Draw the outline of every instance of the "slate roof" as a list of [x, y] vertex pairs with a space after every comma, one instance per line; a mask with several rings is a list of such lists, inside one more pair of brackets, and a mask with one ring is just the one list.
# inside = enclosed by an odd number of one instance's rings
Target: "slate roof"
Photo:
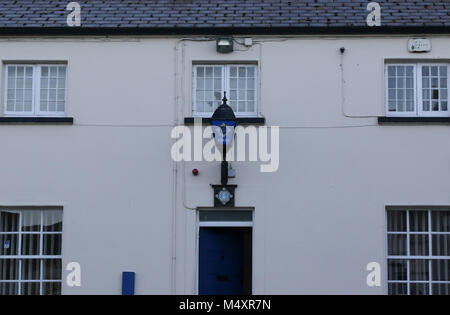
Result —
[[[284, 30], [288, 31], [335, 30], [368, 29], [366, 22], [368, 0], [362, 0], [81, 0], [77, 1], [81, 6], [81, 26], [77, 29], [67, 26], [66, 19], [68, 12], [66, 7], [70, 0], [0, 0], [0, 33], [8, 30], [57, 29], [61, 32], [70, 29], [75, 32], [106, 29], [123, 30], [127, 29], [152, 31], [181, 32], [210, 32], [215, 29], [224, 31], [239, 30], [267, 32]], [[403, 29], [410, 28], [416, 31], [438, 29], [445, 32], [450, 29], [450, 0], [379, 0], [382, 10], [382, 29]]]

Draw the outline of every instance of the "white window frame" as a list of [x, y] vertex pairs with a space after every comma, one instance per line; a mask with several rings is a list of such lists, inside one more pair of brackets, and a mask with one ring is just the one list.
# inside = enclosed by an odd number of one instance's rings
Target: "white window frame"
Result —
[[[405, 208], [403, 209], [390, 209], [388, 208], [386, 212], [386, 267], [387, 293], [389, 290], [389, 284], [394, 283], [401, 283], [407, 285], [407, 295], [411, 295], [410, 288], [410, 284], [428, 284], [429, 295], [432, 295], [432, 284], [450, 284], [450, 281], [441, 281], [433, 280], [432, 260], [450, 260], [450, 256], [433, 256], [432, 237], [434, 235], [450, 235], [450, 232], [432, 232], [432, 220], [431, 213], [434, 211], [444, 211], [446, 210], [434, 209], [414, 209], [414, 210]], [[414, 211], [426, 211], [428, 215], [428, 232], [410, 232], [410, 223], [409, 214]], [[410, 235], [428, 235], [428, 256], [415, 256], [410, 254]], [[406, 212], [406, 231], [398, 232], [399, 231], [392, 232], [388, 231], [388, 211], [399, 211]], [[403, 260], [407, 262], [407, 280], [389, 280], [388, 270], [389, 266], [389, 260]], [[410, 280], [410, 264], [411, 260], [428, 260], [428, 271], [429, 279], [427, 280]], [[406, 255], [394, 256], [389, 254], [389, 247], [388, 243], [389, 235], [406, 235]]]
[[[55, 232], [51, 232], [43, 231], [43, 224], [44, 212], [51, 209], [41, 208], [32, 211], [40, 211], [40, 231], [22, 231], [23, 211], [28, 209], [11, 209], [19, 212], [19, 228], [17, 232], [0, 232], [0, 235], [17, 235], [18, 239], [17, 250], [18, 255], [0, 255], [0, 259], [18, 260], [18, 267], [17, 274], [18, 280], [0, 280], [0, 283], [17, 283], [17, 295], [22, 295], [21, 288], [22, 283], [39, 283], [39, 291], [40, 295], [43, 295], [43, 283], [61, 283], [61, 291], [62, 289], [62, 275], [63, 271], [62, 260], [62, 243], [63, 231]], [[57, 259], [61, 260], [61, 279], [57, 280], [43, 280], [43, 265], [42, 260]], [[61, 251], [60, 255], [43, 255], [43, 235], [61, 235]], [[22, 262], [27, 259], [39, 260], [40, 272], [40, 279], [36, 280], [22, 279]], [[39, 235], [39, 255], [22, 255], [22, 235]]]
[[235, 112], [235, 117], [258, 117], [259, 94], [258, 89], [259, 76], [259, 72], [258, 65], [254, 63], [225, 64], [205, 63], [198, 63], [193, 65], [192, 70], [192, 78], [193, 82], [192, 87], [192, 101], [193, 99], [192, 108], [192, 113], [193, 117], [205, 117], [209, 118], [213, 114], [210, 112], [198, 112], [196, 107], [197, 107], [196, 93], [197, 83], [197, 73], [196, 69], [199, 67], [209, 66], [216, 67], [222, 67], [222, 94], [225, 90], [226, 94], [227, 92], [228, 106], [230, 102], [230, 67], [249, 66], [253, 66], [255, 69], [254, 92], [255, 90], [255, 110], [252, 112]]
[[[4, 96], [3, 100], [4, 102], [4, 116], [34, 117], [40, 116], [45, 117], [65, 117], [67, 110], [67, 76], [68, 68], [67, 64], [63, 63], [59, 63], [25, 64], [7, 63], [5, 64], [4, 79], [4, 86], [3, 84]], [[7, 111], [7, 101], [8, 79], [8, 72], [10, 66], [14, 66], [33, 67], [32, 99], [32, 112], [21, 111], [23, 112], [11, 111]], [[62, 112], [40, 111], [40, 93], [41, 85], [40, 87], [41, 75], [41, 68], [46, 66], [58, 66], [56, 67], [62, 66], [66, 67], [65, 80], [65, 86], [64, 111]]]
[[[385, 106], [386, 116], [391, 117], [450, 117], [450, 64], [444, 63], [385, 63]], [[414, 106], [415, 110], [412, 112], [389, 112], [389, 86], [388, 77], [389, 79], [388, 70], [388, 66], [413, 66], [414, 78]], [[436, 112], [430, 111], [423, 111], [422, 86], [422, 66], [447, 66], [447, 101], [448, 105], [446, 112], [440, 111]]]
[[[421, 63], [417, 65], [417, 92], [418, 106], [417, 111], [419, 117], [446, 117], [450, 116], [449, 92], [450, 82], [450, 69], [449, 64], [443, 63]], [[422, 83], [422, 66], [447, 66], [447, 112], [440, 111], [436, 112], [431, 111], [423, 111], [423, 101], [422, 96], [423, 98]]]

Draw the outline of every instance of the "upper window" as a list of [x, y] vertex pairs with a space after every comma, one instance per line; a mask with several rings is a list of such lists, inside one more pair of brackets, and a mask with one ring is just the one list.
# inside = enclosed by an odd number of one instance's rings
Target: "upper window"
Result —
[[388, 210], [387, 215], [387, 235], [388, 291], [390, 295], [450, 295], [450, 211], [428, 210]]
[[387, 114], [391, 116], [450, 116], [448, 101], [448, 91], [449, 87], [448, 72], [449, 74], [448, 64], [390, 64], [386, 66], [387, 88]]
[[210, 117], [216, 108], [221, 104], [224, 92], [227, 92], [228, 103], [234, 111], [236, 116], [257, 116], [257, 65], [195, 65], [193, 73], [193, 110], [195, 116]]
[[66, 109], [66, 65], [52, 65], [54, 64], [40, 65], [29, 64], [25, 65], [18, 65], [8, 64], [6, 68], [5, 93], [5, 104], [4, 111], [5, 115], [34, 116], [64, 116]]

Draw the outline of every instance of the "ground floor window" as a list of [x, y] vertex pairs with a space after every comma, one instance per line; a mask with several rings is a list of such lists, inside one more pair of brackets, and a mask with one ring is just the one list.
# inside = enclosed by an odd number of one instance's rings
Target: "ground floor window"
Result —
[[61, 260], [62, 228], [62, 210], [57, 208], [0, 208], [0, 295], [57, 295], [61, 294], [62, 275]]
[[450, 295], [450, 209], [403, 209], [395, 208], [387, 210], [387, 247], [388, 293], [392, 295]]

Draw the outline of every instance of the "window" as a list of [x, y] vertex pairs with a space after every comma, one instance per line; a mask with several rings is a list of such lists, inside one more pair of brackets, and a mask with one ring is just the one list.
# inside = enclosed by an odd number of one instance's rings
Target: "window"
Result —
[[447, 64], [390, 64], [386, 66], [387, 88], [387, 113], [391, 116], [450, 116], [448, 101], [448, 93], [449, 85], [448, 74], [449, 72]]
[[34, 116], [64, 116], [66, 109], [66, 65], [34, 65], [32, 64], [20, 65], [6, 64], [5, 97], [5, 115]]
[[0, 295], [57, 295], [61, 294], [62, 275], [61, 262], [62, 220], [62, 209], [41, 209], [31, 208], [29, 209], [0, 209]]
[[195, 65], [193, 73], [193, 106], [194, 116], [210, 117], [216, 108], [221, 104], [223, 96], [223, 92], [227, 92], [228, 105], [230, 105], [237, 116], [257, 116], [257, 65]]
[[450, 295], [450, 211], [434, 210], [388, 210], [387, 215], [388, 285], [388, 291], [390, 295]]

